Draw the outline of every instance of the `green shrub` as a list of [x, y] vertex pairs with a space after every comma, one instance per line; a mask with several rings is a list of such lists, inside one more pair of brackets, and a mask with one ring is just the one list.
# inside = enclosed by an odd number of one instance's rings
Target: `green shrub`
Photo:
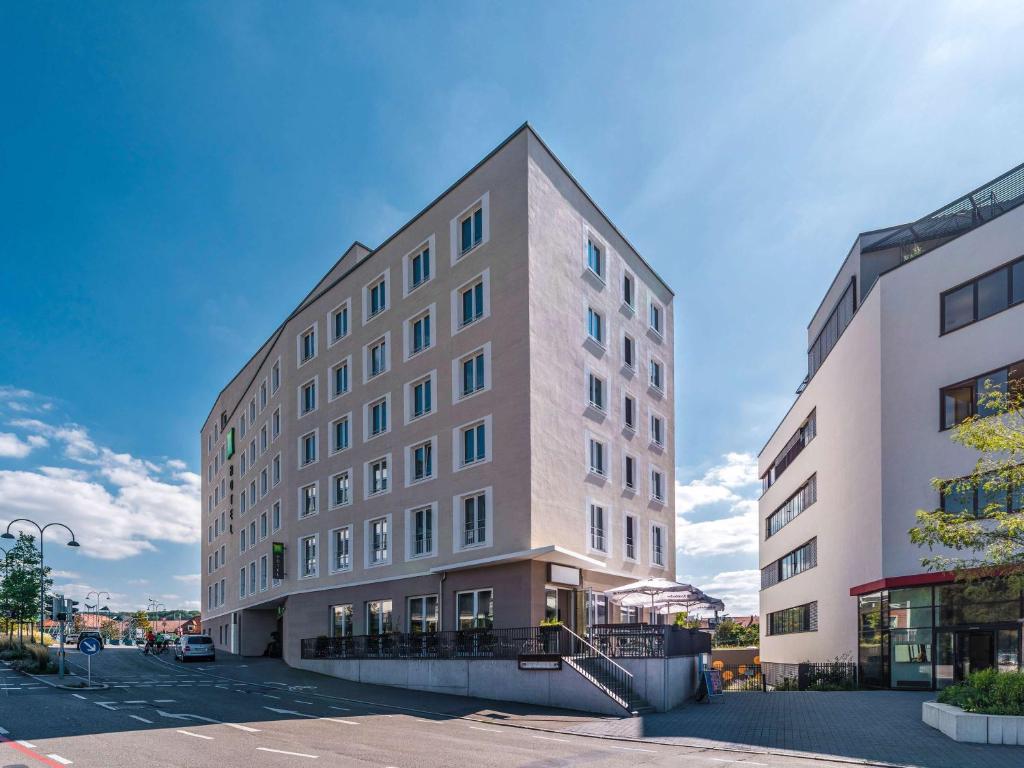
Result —
[[964, 682], [947, 687], [940, 692], [938, 698], [939, 702], [957, 706], [968, 712], [983, 714], [1024, 716], [1024, 672], [1008, 672], [1000, 673], [993, 669], [972, 673]]
[[25, 645], [22, 654], [13, 662], [12, 667], [31, 674], [51, 674], [57, 672], [57, 665], [51, 660], [49, 652], [45, 646], [37, 644]]

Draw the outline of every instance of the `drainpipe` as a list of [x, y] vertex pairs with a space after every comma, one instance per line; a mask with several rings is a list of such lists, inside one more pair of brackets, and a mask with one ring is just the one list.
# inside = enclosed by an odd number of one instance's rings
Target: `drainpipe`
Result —
[[444, 613], [443, 606], [444, 584], [446, 577], [446, 571], [442, 571], [439, 580], [438, 605], [438, 631], [443, 631], [443, 619]]

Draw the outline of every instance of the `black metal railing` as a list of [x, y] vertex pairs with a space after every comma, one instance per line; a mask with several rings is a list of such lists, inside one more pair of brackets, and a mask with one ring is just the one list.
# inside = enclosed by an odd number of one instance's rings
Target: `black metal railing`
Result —
[[765, 691], [765, 683], [760, 664], [722, 665], [719, 669], [722, 681], [723, 691], [730, 692]]
[[421, 633], [394, 633], [341, 637], [320, 637], [301, 640], [301, 658], [310, 659], [515, 659], [521, 654], [561, 654], [561, 636], [558, 626], [502, 629], [478, 628]]
[[841, 661], [815, 663], [811, 662], [787, 663], [763, 662], [761, 666], [766, 690], [784, 691], [789, 690], [820, 690], [824, 691], [847, 690], [854, 690], [858, 688], [858, 672], [856, 663]]
[[560, 641], [563, 648], [562, 655], [566, 662], [572, 665], [579, 671], [601, 686], [622, 706], [628, 710], [633, 711], [638, 707], [647, 705], [634, 692], [632, 683], [633, 675], [627, 670], [618, 664], [596, 646], [566, 627], [561, 626]]
[[604, 624], [592, 626], [588, 636], [591, 642], [605, 655], [615, 658], [660, 658], [665, 656], [665, 627], [642, 624]]

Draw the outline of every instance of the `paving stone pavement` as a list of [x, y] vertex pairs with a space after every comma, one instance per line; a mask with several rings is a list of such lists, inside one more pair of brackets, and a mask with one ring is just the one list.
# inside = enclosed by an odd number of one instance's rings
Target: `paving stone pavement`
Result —
[[627, 719], [601, 719], [561, 726], [560, 730], [574, 733], [646, 739], [662, 743], [764, 749], [933, 768], [1024, 768], [1024, 747], [959, 744], [921, 722], [921, 703], [936, 698], [934, 693], [883, 691], [859, 691], [855, 692], [820, 692], [728, 693], [707, 704], [692, 704], [672, 711]]

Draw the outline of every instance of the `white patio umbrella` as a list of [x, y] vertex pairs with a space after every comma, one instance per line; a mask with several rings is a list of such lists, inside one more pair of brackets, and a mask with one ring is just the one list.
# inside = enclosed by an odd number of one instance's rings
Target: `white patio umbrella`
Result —
[[650, 605], [653, 614], [657, 597], [673, 594], [693, 593], [698, 590], [689, 585], [662, 578], [647, 578], [611, 589], [606, 591], [616, 603], [627, 606], [639, 606]]

